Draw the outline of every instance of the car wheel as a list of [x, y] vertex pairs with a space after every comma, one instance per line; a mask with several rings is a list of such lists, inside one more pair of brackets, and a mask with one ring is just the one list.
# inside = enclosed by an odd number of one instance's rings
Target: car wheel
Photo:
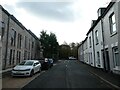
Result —
[[39, 69], [39, 74], [41, 71], [41, 66]]
[[34, 71], [32, 70], [30, 74], [30, 76], [33, 76], [34, 75]]

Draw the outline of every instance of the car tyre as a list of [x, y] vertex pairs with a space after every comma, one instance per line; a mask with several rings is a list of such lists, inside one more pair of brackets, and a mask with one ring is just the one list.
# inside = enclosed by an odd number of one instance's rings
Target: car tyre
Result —
[[32, 70], [30, 74], [31, 78], [34, 74], [34, 71]]
[[39, 69], [39, 74], [41, 71], [41, 66]]

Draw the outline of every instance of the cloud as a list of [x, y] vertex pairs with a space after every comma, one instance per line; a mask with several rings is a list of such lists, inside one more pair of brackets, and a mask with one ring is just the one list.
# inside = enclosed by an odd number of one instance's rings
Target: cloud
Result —
[[49, 19], [57, 20], [62, 21], [74, 21], [75, 19], [75, 13], [73, 11], [72, 7], [71, 7], [73, 3], [71, 2], [18, 2], [16, 6], [19, 8], [24, 8], [24, 9], [32, 14], [37, 15], [37, 16]]

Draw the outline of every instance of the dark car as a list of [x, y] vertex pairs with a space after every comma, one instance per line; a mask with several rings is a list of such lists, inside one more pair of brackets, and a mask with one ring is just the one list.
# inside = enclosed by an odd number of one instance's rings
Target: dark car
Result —
[[50, 62], [48, 58], [45, 58], [42, 64], [42, 70], [48, 70], [50, 67]]
[[45, 60], [43, 59], [39, 60], [39, 61], [41, 64], [41, 70], [44, 70], [45, 66], [44, 67], [45, 63], [44, 65]]
[[52, 58], [50, 58], [48, 59], [50, 64], [50, 69], [53, 65], [53, 61], [54, 62]]
[[39, 60], [41, 64], [41, 70], [47, 70], [53, 66], [53, 59], [51, 58], [44, 58], [46, 59]]

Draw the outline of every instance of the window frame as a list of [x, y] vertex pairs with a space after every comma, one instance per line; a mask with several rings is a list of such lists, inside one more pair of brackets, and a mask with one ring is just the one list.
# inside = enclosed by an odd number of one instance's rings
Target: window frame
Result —
[[91, 36], [89, 38], [89, 47], [91, 48], [92, 47], [92, 43]]
[[[114, 67], [120, 66], [119, 59], [118, 60], [117, 62], [116, 59], [117, 61], [116, 57], [117, 59], [116, 55], [117, 53], [119, 58], [119, 54], [118, 47], [116, 46], [117, 47], [113, 47], [112, 49], [113, 53], [112, 51], [113, 55]], [[117, 51], [114, 50], [117, 49]]]
[[[114, 12], [109, 16], [109, 20], [110, 30], [110, 34], [112, 35], [116, 33], [117, 32], [116, 21], [115, 17], [115, 13]], [[115, 26], [115, 31], [114, 28], [114, 24]], [[113, 19], [114, 17], [114, 21], [113, 23]]]
[[96, 45], [99, 44], [98, 33], [98, 29], [97, 31], [96, 29], [95, 34]]
[[[98, 64], [97, 62], [98, 66], [100, 66], [100, 53], [101, 52], [97, 51], [97, 60]], [[99, 58], [98, 56], [99, 54]]]

